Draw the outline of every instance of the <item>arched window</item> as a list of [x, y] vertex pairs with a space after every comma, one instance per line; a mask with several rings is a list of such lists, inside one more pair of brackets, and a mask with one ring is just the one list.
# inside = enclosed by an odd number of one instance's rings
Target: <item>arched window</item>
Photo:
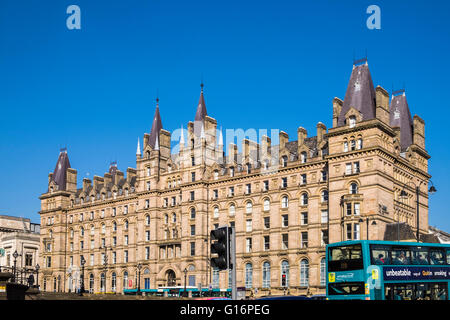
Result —
[[349, 193], [352, 194], [357, 194], [358, 192], [358, 185], [355, 183], [351, 183], [349, 190]]
[[252, 213], [252, 208], [253, 206], [251, 201], [248, 201], [246, 204], [246, 213]]
[[90, 230], [90, 235], [94, 235], [95, 233], [95, 229], [94, 225], [91, 225]]
[[84, 236], [84, 227], [80, 227], [80, 235], [83, 236]]
[[150, 217], [148, 214], [145, 219], [146, 221], [146, 225], [150, 225]]
[[300, 286], [308, 286], [309, 284], [309, 263], [306, 259], [302, 259], [300, 263]]
[[264, 198], [263, 205], [263, 210], [265, 211], [269, 211], [270, 209], [270, 201], [267, 197], [265, 200]]
[[289, 265], [288, 261], [284, 260], [283, 260], [281, 264], [281, 286], [288, 287], [289, 285]]
[[302, 193], [301, 196], [301, 205], [304, 205], [302, 206], [308, 205], [308, 194], [306, 193]]
[[190, 211], [190, 217], [191, 219], [195, 219], [196, 213], [196, 212], [195, 208], [191, 208]]
[[358, 150], [363, 148], [363, 142], [362, 138], [358, 138], [357, 143], [357, 148]]
[[325, 258], [322, 258], [320, 262], [320, 284], [321, 286], [325, 286], [326, 284], [326, 263]]
[[124, 224], [125, 222], [125, 230], [128, 230], [129, 226], [129, 224], [128, 220], [125, 220]]
[[281, 205], [282, 208], [288, 208], [289, 204], [289, 201], [287, 196], [283, 196], [282, 198]]
[[253, 272], [252, 264], [251, 263], [247, 263], [245, 266], [245, 286], [247, 289], [252, 288], [252, 284]]
[[123, 277], [123, 289], [128, 289], [128, 272], [125, 271]]
[[262, 287], [265, 288], [270, 288], [270, 272], [271, 270], [270, 263], [267, 261], [263, 263], [263, 269], [262, 267], [263, 276]]
[[323, 190], [321, 193], [321, 202], [327, 202], [328, 200], [328, 190]]
[[231, 204], [229, 208], [229, 215], [235, 215], [235, 205], [233, 204]]
[[219, 216], [219, 209], [218, 207], [214, 207], [213, 212], [213, 214], [214, 218], [218, 218]]
[[92, 293], [94, 292], [94, 275], [91, 273], [89, 277], [89, 292]]
[[112, 292], [116, 292], [116, 288], [117, 282], [116, 274], [117, 273], [113, 272], [111, 278], [111, 288]]
[[175, 223], [176, 223], [176, 219], [177, 221], [176, 217], [176, 213], [173, 213], [172, 216], [172, 222]]
[[348, 152], [348, 141], [346, 140], [345, 139], [343, 147], [344, 151], [344, 152]]
[[101, 292], [106, 292], [106, 283], [105, 274], [103, 273], [101, 273], [100, 278], [100, 284]]
[[113, 225], [113, 231], [117, 231], [117, 224], [114, 220]]
[[106, 232], [106, 225], [104, 224], [101, 225], [101, 230], [102, 234], [105, 234]]

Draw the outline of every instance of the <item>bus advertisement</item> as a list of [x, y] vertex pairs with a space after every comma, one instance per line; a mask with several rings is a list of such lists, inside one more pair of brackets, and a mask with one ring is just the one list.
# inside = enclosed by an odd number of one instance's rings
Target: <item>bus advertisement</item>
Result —
[[448, 293], [450, 278], [450, 245], [431, 243], [401, 242], [375, 241], [362, 240], [340, 242], [328, 245], [326, 249], [326, 292], [328, 300], [360, 299], [365, 300], [448, 300]]

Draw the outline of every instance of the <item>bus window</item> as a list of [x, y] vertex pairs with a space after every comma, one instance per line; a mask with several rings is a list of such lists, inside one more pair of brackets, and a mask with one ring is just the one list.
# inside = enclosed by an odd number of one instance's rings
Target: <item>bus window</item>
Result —
[[350, 295], [363, 294], [365, 293], [364, 286], [364, 282], [357, 282], [349, 283], [351, 282], [347, 282], [345, 283], [330, 283], [328, 289], [328, 294], [331, 295]]
[[446, 255], [447, 259], [447, 264], [449, 264], [450, 266], [450, 249], [447, 249]]
[[371, 246], [371, 264], [377, 265], [390, 264], [389, 257], [389, 250], [390, 248], [386, 246]]
[[363, 269], [363, 265], [362, 248], [360, 244], [355, 245], [346, 246], [338, 247], [330, 247], [329, 252], [328, 271], [337, 271], [354, 270]]
[[412, 264], [419, 265], [425, 265], [429, 264], [428, 259], [428, 249], [424, 247], [411, 247], [412, 253]]
[[444, 256], [445, 258], [444, 250], [439, 248], [434, 248], [430, 249], [430, 264], [439, 265], [445, 264], [445, 261]]
[[405, 248], [403, 248], [393, 247], [391, 253], [392, 264], [399, 265], [404, 265], [411, 264], [411, 260], [410, 253], [409, 249]]

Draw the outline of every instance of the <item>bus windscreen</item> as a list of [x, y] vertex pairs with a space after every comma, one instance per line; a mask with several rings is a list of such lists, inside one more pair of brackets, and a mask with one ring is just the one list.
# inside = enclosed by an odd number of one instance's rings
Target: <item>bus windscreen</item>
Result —
[[344, 246], [336, 247], [329, 247], [328, 270], [329, 272], [334, 271], [343, 271], [363, 269], [363, 261], [362, 248], [361, 244], [357, 244], [353, 245]]

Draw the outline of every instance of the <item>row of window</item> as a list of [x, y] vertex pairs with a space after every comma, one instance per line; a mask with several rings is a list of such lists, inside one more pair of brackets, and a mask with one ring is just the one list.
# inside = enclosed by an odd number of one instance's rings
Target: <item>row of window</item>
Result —
[[116, 199], [118, 195], [119, 196], [128, 196], [130, 192], [133, 193], [135, 192], [135, 188], [131, 186], [130, 190], [127, 188], [123, 189], [121, 188], [117, 190], [112, 191], [108, 191], [105, 193], [100, 193], [83, 196], [71, 200], [71, 205], [73, 208], [74, 204], [80, 204], [82, 205], [90, 201], [93, 202], [96, 200], [102, 200], [111, 199], [109, 198]]

